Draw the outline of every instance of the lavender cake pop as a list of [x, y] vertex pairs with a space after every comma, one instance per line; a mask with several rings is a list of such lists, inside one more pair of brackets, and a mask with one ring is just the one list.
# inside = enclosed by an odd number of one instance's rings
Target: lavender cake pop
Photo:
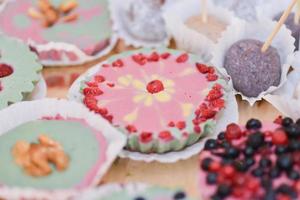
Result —
[[[292, 31], [292, 35], [295, 39], [295, 45], [297, 51], [299, 48], [300, 29], [300, 22], [297, 24], [296, 24], [294, 19], [295, 17], [295, 13], [291, 13], [288, 17], [285, 23], [286, 27]], [[273, 19], [278, 21], [282, 15], [282, 13], [281, 13], [277, 15], [277, 16]]]
[[225, 55], [224, 63], [224, 67], [227, 71], [227, 73], [231, 76], [234, 88], [245, 96], [250, 97], [258, 97], [260, 93], [261, 93], [267, 90], [272, 86], [277, 86], [280, 84], [281, 74], [281, 64], [280, 57], [278, 51], [274, 47], [270, 46], [266, 52], [261, 52], [261, 47], [263, 46], [263, 42], [257, 40], [251, 39], [245, 39], [237, 42], [232, 45], [228, 50]]

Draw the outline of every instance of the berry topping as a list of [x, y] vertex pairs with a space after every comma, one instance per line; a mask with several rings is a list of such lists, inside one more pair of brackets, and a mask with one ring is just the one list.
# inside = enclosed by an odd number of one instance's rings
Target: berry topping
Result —
[[180, 191], [181, 192], [177, 192], [174, 196], [174, 200], [181, 200], [185, 198], [186, 198], [186, 194], [185, 193]]
[[280, 169], [285, 170], [290, 170], [292, 168], [293, 164], [293, 159], [291, 155], [287, 155], [283, 154], [284, 155], [280, 155], [277, 160], [276, 163], [276, 164]]
[[246, 127], [246, 128], [250, 130], [251, 129], [252, 129], [256, 130], [261, 128], [262, 126], [261, 122], [259, 120], [255, 119], [251, 119], [247, 122]]
[[228, 194], [229, 196], [231, 192], [231, 188], [230, 186], [225, 184], [222, 184], [218, 186], [217, 190], [217, 194], [222, 198], [224, 198], [228, 196]]
[[283, 130], [279, 130], [275, 131], [272, 135], [272, 140], [273, 144], [280, 145], [282, 145], [287, 144], [288, 140], [288, 138], [286, 134]]
[[3, 78], [8, 76], [12, 74], [13, 72], [13, 68], [10, 66], [6, 64], [1, 64], [0, 62], [0, 78]]
[[154, 94], [158, 93], [164, 90], [164, 86], [162, 82], [159, 80], [154, 80], [152, 81], [147, 84], [147, 88], [146, 88], [149, 93]]
[[256, 149], [262, 146], [264, 142], [264, 136], [261, 132], [257, 132], [252, 134], [248, 137], [247, 141], [247, 145], [248, 145], [254, 148], [255, 149]]
[[178, 57], [177, 56], [176, 62], [179, 63], [183, 63], [187, 61], [189, 57], [188, 54], [184, 53], [186, 54], [183, 54]]
[[123, 61], [120, 59], [118, 59], [112, 63], [112, 66], [115, 67], [123, 67], [124, 65]]
[[230, 141], [235, 139], [239, 139], [242, 135], [242, 132], [239, 126], [235, 124], [231, 124], [227, 126], [226, 132], [225, 134], [225, 138]]
[[293, 125], [293, 120], [290, 118], [287, 117], [283, 119], [281, 123], [282, 123], [282, 126], [287, 127], [289, 127], [292, 123]]
[[216, 140], [212, 139], [210, 139], [206, 141], [204, 149], [207, 150], [216, 149], [218, 145]]

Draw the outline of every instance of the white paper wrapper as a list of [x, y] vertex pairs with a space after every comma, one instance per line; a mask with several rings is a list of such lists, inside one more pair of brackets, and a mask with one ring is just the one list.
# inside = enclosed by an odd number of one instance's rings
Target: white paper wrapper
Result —
[[[70, 102], [66, 100], [48, 99], [42, 100], [30, 101], [13, 104], [0, 112], [0, 135], [20, 125], [30, 121], [39, 119], [45, 116], [55, 116], [58, 114], [65, 118], [70, 117], [83, 119], [92, 127], [102, 132], [103, 136], [106, 138], [108, 146], [106, 153], [106, 160], [99, 170], [90, 187], [93, 187], [97, 185], [104, 174], [108, 169], [120, 151], [124, 146], [126, 141], [126, 137], [111, 126], [107, 121], [92, 113], [82, 105], [75, 102]], [[22, 188], [2, 186], [0, 188], [0, 197], [7, 199], [66, 199], [81, 191], [71, 190], [40, 190], [32, 188]]]
[[[238, 106], [235, 97], [233, 93], [229, 93], [227, 99], [227, 103], [226, 108], [218, 115], [222, 116], [218, 121], [216, 129], [214, 134], [201, 140], [197, 143], [187, 148], [182, 151], [165, 153], [166, 154], [144, 154], [136, 152], [131, 152], [124, 149], [119, 155], [120, 157], [125, 158], [129, 158], [133, 160], [149, 162], [155, 161], [165, 163], [173, 163], [178, 161], [187, 159], [199, 153], [203, 148], [206, 140], [210, 138], [216, 138], [219, 132], [225, 129], [228, 123], [237, 123], [239, 118], [238, 111]], [[98, 72], [101, 67], [105, 62], [103, 62], [90, 69], [76, 80], [71, 87], [68, 94], [68, 99], [80, 102], [82, 98], [81, 94], [77, 91], [80, 91], [80, 86], [81, 82], [85, 80], [85, 78], [93, 75]]]
[[[121, 0], [111, 0], [109, 5], [113, 22], [113, 30], [117, 33], [118, 37], [122, 38], [124, 41], [126, 45], [131, 45], [136, 48], [142, 47], [151, 48], [159, 47], [164, 46], [168, 46], [170, 41], [170, 37], [168, 36], [163, 40], [162, 41], [154, 42], [150, 42], [139, 39], [134, 37], [130, 34], [128, 33], [124, 27], [125, 26], [122, 22], [122, 20], [120, 20], [122, 16], [121, 15], [124, 10], [127, 10], [127, 7], [131, 5], [132, 0], [124, 0], [127, 1]], [[168, 4], [166, 5], [169, 5], [169, 1]]]
[[291, 117], [295, 120], [300, 118], [300, 71], [293, 71], [288, 75], [288, 79], [284, 85], [278, 90], [272, 94], [267, 95], [264, 100], [266, 100], [270, 103], [285, 116]]
[[[285, 10], [291, 2], [292, 1], [278, 0], [266, 0], [266, 1], [256, 8], [256, 10], [258, 18], [266, 17], [273, 20], [273, 18]], [[294, 7], [293, 12], [296, 10], [296, 7]]]
[[[66, 51], [74, 53], [78, 58], [75, 62], [66, 57], [68, 56], [64, 56], [62, 60], [57, 61], [53, 60], [40, 60], [40, 63], [45, 66], [51, 67], [56, 66], [63, 67], [73, 65], [78, 65], [95, 60], [111, 52], [112, 50], [115, 46], [118, 40], [117, 36], [114, 34], [112, 34], [109, 44], [106, 48], [99, 52], [95, 55], [94, 56], [90, 56], [85, 53], [79, 48], [75, 45], [63, 42], [50, 42], [46, 44], [38, 44], [31, 40], [27, 41], [27, 44], [33, 47], [39, 52], [47, 51], [52, 50], [59, 50]], [[5, 5], [10, 1], [16, 1], [14, 0], [3, 0], [3, 1], [2, 5], [0, 2], [0, 13], [4, 8], [5, 10]]]
[[36, 85], [34, 91], [24, 100], [36, 100], [41, 99], [46, 97], [47, 91], [47, 87], [44, 77], [43, 79], [42, 75], [40, 80]]
[[300, 70], [300, 51], [296, 51], [294, 54], [292, 65], [292, 67], [296, 70]]
[[[203, 60], [207, 62], [211, 59], [211, 55], [214, 43], [211, 39], [208, 38], [204, 35], [190, 28], [185, 25], [186, 20], [193, 16], [201, 15], [201, 1], [197, 0], [185, 0], [183, 1], [179, 1], [167, 9], [164, 14], [164, 18], [166, 22], [167, 29], [170, 35], [174, 38], [176, 42], [177, 48], [193, 53], [200, 56]], [[208, 14], [216, 17], [221, 20], [228, 25], [237, 20], [238, 20], [231, 11], [221, 7], [216, 6], [209, 1], [207, 1], [207, 10]]]
[[[222, 74], [230, 79], [230, 77], [227, 73], [224, 67], [224, 61], [225, 55], [227, 51], [234, 43], [243, 39], [256, 39], [261, 41], [265, 41], [274, 28], [277, 23], [265, 18], [261, 18], [259, 21], [251, 23], [243, 21], [239, 21], [233, 24], [223, 33], [222, 37], [214, 47], [212, 63]], [[269, 94], [282, 86], [287, 79], [287, 75], [293, 59], [294, 43], [295, 39], [291, 35], [291, 31], [286, 28], [287, 27], [282, 27], [277, 35], [272, 42], [272, 46], [276, 48], [280, 56], [282, 67], [281, 81], [278, 87], [271, 86], [268, 90], [263, 92], [257, 97], [252, 97], [250, 98], [243, 95], [239, 92], [235, 91], [236, 94], [241, 94], [243, 100], [247, 101], [252, 105], [257, 101], [263, 99], [265, 95]], [[230, 80], [230, 84], [232, 85], [232, 80]]]

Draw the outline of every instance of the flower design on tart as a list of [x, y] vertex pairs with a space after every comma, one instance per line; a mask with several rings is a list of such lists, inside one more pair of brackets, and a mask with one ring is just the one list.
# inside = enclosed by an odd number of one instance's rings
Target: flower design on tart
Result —
[[90, 109], [100, 114], [114, 125], [118, 127], [128, 134], [135, 142], [146, 145], [150, 145], [157, 140], [160, 143], [170, 143], [176, 141], [182, 141], [187, 142], [192, 134], [198, 139], [207, 133], [206, 125], [214, 121], [217, 113], [224, 108], [223, 89], [222, 85], [214, 82], [219, 79], [213, 68], [199, 63], [194, 63], [190, 55], [181, 52], [177, 52], [173, 56], [169, 51], [165, 52], [154, 51], [133, 52], [115, 57], [111, 58], [108, 63], [103, 65], [100, 71], [83, 83], [82, 89], [83, 99], [83, 103]]

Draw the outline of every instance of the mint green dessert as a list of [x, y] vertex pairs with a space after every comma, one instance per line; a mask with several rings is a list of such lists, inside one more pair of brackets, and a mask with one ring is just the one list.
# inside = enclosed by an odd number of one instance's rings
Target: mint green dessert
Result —
[[18, 102], [23, 100], [29, 94], [34, 90], [35, 84], [39, 81], [40, 77], [40, 72], [42, 69], [42, 65], [38, 63], [36, 54], [30, 51], [29, 47], [19, 41], [5, 36], [0, 34], [0, 109], [7, 107], [10, 104]]
[[[101, 132], [95, 130], [87, 124], [84, 120], [72, 119], [44, 119], [27, 122], [7, 132], [0, 136], [0, 184], [8, 187], [31, 188], [48, 190], [57, 189], [82, 189], [92, 184], [100, 168], [106, 160], [106, 156], [107, 143]], [[37, 138], [42, 134], [47, 136], [60, 144], [69, 158], [69, 163], [67, 168], [63, 171], [59, 171], [51, 164], [52, 172], [46, 176], [35, 177], [27, 174], [23, 168], [17, 164], [11, 150], [18, 141], [25, 141], [31, 143], [37, 144]]]

